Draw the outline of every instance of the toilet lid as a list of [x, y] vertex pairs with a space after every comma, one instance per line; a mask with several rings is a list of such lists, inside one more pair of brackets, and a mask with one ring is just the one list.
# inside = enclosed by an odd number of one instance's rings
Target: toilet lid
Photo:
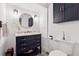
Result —
[[50, 56], [67, 56], [67, 54], [59, 50], [53, 50], [55, 51], [51, 51], [49, 55]]

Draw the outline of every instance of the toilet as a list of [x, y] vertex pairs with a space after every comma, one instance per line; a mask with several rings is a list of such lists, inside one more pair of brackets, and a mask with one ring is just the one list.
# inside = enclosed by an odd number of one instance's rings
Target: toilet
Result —
[[50, 52], [49, 55], [50, 56], [67, 56], [67, 54], [59, 50], [54, 50]]
[[54, 40], [50, 43], [53, 45], [50, 45], [48, 49], [49, 51], [49, 56], [71, 56], [73, 52], [73, 48], [74, 44], [73, 42], [69, 42], [60, 40]]

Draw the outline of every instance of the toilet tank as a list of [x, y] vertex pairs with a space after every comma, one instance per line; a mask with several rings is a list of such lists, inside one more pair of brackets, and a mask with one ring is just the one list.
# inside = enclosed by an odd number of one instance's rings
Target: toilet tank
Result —
[[52, 48], [55, 50], [59, 50], [67, 54], [68, 55], [72, 55], [73, 46], [74, 44], [70, 42], [58, 40], [53, 40], [52, 44], [53, 42]]
[[73, 47], [73, 49], [72, 56], [79, 56], [79, 43], [76, 42]]

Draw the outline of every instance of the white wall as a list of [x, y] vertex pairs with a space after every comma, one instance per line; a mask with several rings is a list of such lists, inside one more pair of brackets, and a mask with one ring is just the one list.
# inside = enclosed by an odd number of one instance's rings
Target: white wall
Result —
[[[5, 39], [3, 37], [2, 32], [3, 34], [2, 29], [4, 27], [0, 28], [0, 55], [4, 55], [4, 51], [5, 53], [4, 49], [4, 45]], [[0, 19], [2, 22], [3, 25], [6, 21], [5, 14], [5, 4], [1, 3], [0, 4]]]
[[[54, 37], [54, 41], [55, 39], [62, 40], [63, 35], [63, 31], [65, 33], [65, 37], [67, 41], [71, 41], [79, 43], [79, 21], [74, 21], [66, 22], [58, 24], [53, 24], [53, 4], [50, 4], [49, 8], [48, 6], [48, 14], [49, 12], [48, 16], [49, 14], [48, 19], [48, 35], [52, 35]], [[49, 44], [48, 48], [50, 45], [50, 49], [47, 50], [49, 50], [53, 49], [51, 48], [53, 44], [51, 40], [49, 38], [48, 42], [49, 40]], [[78, 51], [77, 49], [76, 54]], [[78, 45], [77, 47], [79, 47]], [[79, 53], [78, 54], [79, 56]]]
[[[44, 7], [38, 4], [31, 4], [33, 3], [29, 4], [25, 4], [19, 3], [21, 4], [18, 3], [14, 3], [16, 4], [6, 4], [6, 17], [8, 24], [7, 22], [8, 28], [8, 32], [10, 32], [6, 35], [8, 35], [8, 39], [6, 40], [5, 49], [9, 48], [10, 47], [14, 47], [14, 50], [16, 46], [15, 41], [16, 43], [15, 38], [15, 33], [17, 29], [16, 22], [17, 24], [17, 19], [19, 19], [12, 16], [13, 15], [12, 12], [13, 9], [16, 8], [19, 10], [23, 10], [23, 13], [26, 9], [26, 12], [29, 11], [27, 12], [32, 11], [35, 13], [39, 15], [39, 20], [38, 18], [39, 24], [40, 25], [36, 24], [39, 26], [35, 26], [32, 30], [33, 32], [34, 28], [37, 32], [40, 31], [42, 35], [42, 50], [46, 50], [46, 46], [45, 48], [46, 44], [47, 34], [47, 8]], [[24, 9], [25, 9], [25, 10], [24, 11]], [[33, 13], [32, 12], [32, 14], [33, 14]]]
[[5, 4], [4, 3], [0, 3], [0, 8], [1, 6], [0, 13], [0, 21], [1, 19], [4, 24], [6, 21], [5, 11], [6, 9], [5, 8]]

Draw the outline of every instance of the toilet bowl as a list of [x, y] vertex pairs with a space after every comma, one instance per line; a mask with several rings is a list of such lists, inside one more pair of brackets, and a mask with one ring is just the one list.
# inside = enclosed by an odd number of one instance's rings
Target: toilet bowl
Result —
[[67, 56], [67, 54], [59, 50], [54, 50], [55, 51], [51, 51], [49, 54], [49, 56]]

